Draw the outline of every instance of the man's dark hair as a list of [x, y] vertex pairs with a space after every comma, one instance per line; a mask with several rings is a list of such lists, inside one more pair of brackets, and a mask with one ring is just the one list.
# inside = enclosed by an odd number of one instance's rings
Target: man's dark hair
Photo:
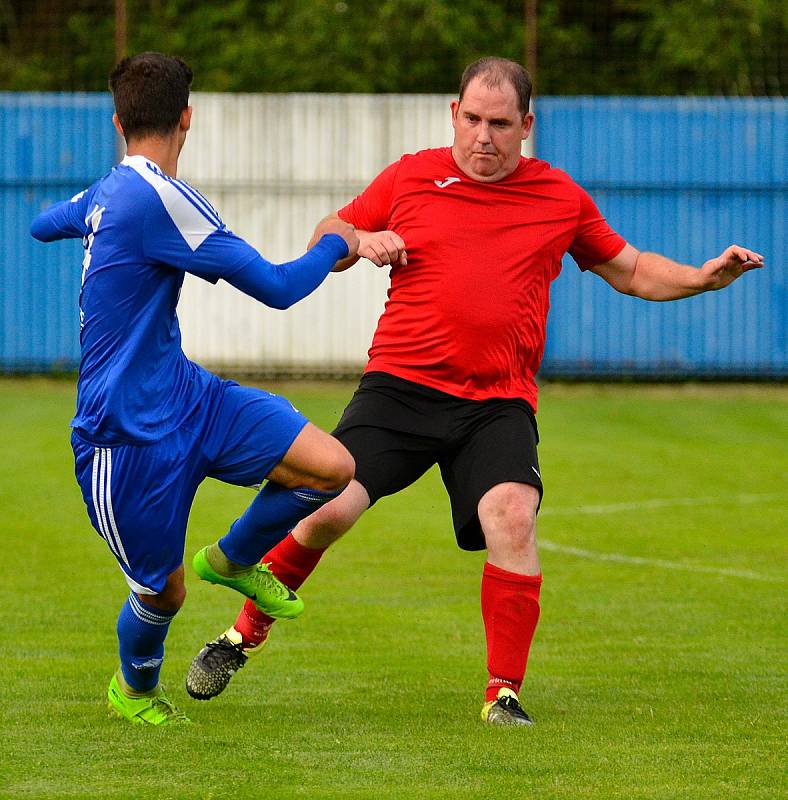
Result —
[[143, 136], [156, 135], [164, 136], [172, 132], [178, 125], [181, 113], [188, 105], [189, 93], [194, 73], [182, 59], [155, 52], [146, 52], [122, 59], [110, 75], [109, 86], [112, 93], [116, 112], [127, 140]]
[[461, 102], [466, 89], [471, 81], [476, 77], [480, 77], [484, 85], [490, 88], [497, 88], [507, 81], [512, 85], [516, 92], [518, 103], [518, 108], [523, 118], [528, 113], [532, 89], [532, 80], [526, 69], [516, 62], [508, 59], [497, 57], [485, 57], [469, 65], [462, 74], [459, 92], [459, 101]]

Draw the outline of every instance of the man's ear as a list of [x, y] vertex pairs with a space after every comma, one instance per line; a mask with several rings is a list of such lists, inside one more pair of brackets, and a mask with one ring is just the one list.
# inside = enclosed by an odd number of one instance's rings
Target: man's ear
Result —
[[115, 128], [117, 132], [121, 137], [125, 138], [125, 135], [117, 113], [114, 113], [112, 117], [112, 121]]
[[451, 111], [452, 125], [454, 127], [456, 127], [457, 114], [459, 106], [459, 101], [453, 100], [450, 104]]
[[179, 124], [181, 131], [185, 132], [190, 129], [193, 108], [189, 105], [181, 112]]
[[534, 114], [532, 112], [528, 112], [523, 120], [522, 139], [523, 141], [528, 138], [532, 131], [535, 118]]

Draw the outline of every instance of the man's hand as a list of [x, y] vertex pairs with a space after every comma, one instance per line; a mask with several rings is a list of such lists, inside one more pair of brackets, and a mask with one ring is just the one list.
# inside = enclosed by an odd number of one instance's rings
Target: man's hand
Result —
[[369, 260], [379, 267], [399, 264], [403, 266], [407, 265], [407, 255], [403, 239], [396, 232], [389, 230], [375, 232], [357, 231], [360, 242], [358, 250], [358, 256]]
[[699, 268], [681, 264], [657, 253], [641, 252], [627, 244], [615, 258], [608, 262], [590, 268], [590, 270], [604, 279], [619, 292], [651, 301], [670, 301], [726, 287], [745, 272], [763, 266], [763, 256], [748, 249], [733, 245], [729, 247], [718, 257], [706, 262]]
[[354, 227], [337, 216], [329, 216], [324, 219], [317, 225], [312, 238], [309, 244], [310, 249], [323, 235], [330, 234], [335, 234], [343, 238], [347, 245], [349, 252], [346, 259], [355, 259], [359, 249], [359, 238]]
[[719, 256], [704, 263], [700, 269], [703, 291], [716, 290], [726, 287], [747, 271], [763, 267], [764, 257], [754, 251], [735, 245], [731, 245]]

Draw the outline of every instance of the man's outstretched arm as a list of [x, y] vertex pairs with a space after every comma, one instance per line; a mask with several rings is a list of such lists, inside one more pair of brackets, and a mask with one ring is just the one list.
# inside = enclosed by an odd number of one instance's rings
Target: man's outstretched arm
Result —
[[[407, 255], [404, 242], [398, 234], [390, 230], [370, 232], [356, 229], [356, 233], [359, 240], [359, 246], [356, 254], [345, 258], [337, 262], [332, 271], [339, 272], [346, 270], [355, 264], [359, 258], [366, 258], [379, 267], [401, 264], [403, 266], [407, 264]], [[332, 221], [342, 221], [338, 214], [331, 214], [320, 222], [308, 245], [310, 249], [319, 239], [320, 226]]]
[[644, 299], [655, 301], [665, 301], [678, 299], [726, 287], [744, 273], [764, 266], [763, 256], [747, 248], [732, 244], [718, 257], [708, 260], [699, 268], [681, 264], [657, 253], [641, 252], [628, 243], [618, 255], [610, 261], [589, 269], [601, 277], [619, 292]]
[[274, 264], [259, 256], [234, 273], [225, 277], [226, 281], [246, 294], [273, 308], [285, 309], [307, 296], [319, 286], [340, 259], [350, 260], [354, 257], [358, 244], [358, 239], [352, 226], [338, 219], [321, 221], [316, 230], [314, 242], [310, 242], [310, 247], [307, 253], [298, 259], [282, 264]]
[[87, 223], [86, 219], [89, 203], [93, 195], [92, 187], [74, 196], [69, 200], [56, 203], [39, 214], [32, 222], [30, 230], [32, 236], [42, 242], [51, 242], [66, 238], [81, 238], [87, 232]]

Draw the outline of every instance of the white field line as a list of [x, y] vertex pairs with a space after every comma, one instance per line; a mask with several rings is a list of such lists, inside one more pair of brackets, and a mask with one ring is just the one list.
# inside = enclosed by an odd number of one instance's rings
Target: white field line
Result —
[[540, 516], [550, 515], [573, 516], [579, 514], [603, 514], [619, 512], [647, 510], [675, 507], [706, 505], [752, 504], [780, 500], [788, 504], [788, 494], [737, 494], [725, 496], [710, 496], [649, 499], [638, 501], [600, 505], [587, 505], [563, 508], [546, 508], [539, 511]]
[[[748, 579], [773, 583], [784, 583], [786, 579], [776, 576], [769, 576], [747, 570], [715, 567], [699, 564], [693, 564], [627, 555], [619, 553], [605, 553], [559, 544], [550, 540], [540, 539], [538, 545], [541, 550], [557, 552], [598, 561], [605, 561], [635, 565], [651, 566], [669, 569]], [[755, 503], [786, 498], [781, 494], [762, 494], [760, 495], [730, 495], [726, 497], [707, 497], [654, 499], [637, 502], [602, 505], [592, 505], [563, 509], [546, 509], [539, 514], [549, 513], [565, 515], [613, 513], [620, 511], [643, 510], [696, 505], [703, 504], [708, 505], [738, 503]]]
[[605, 553], [566, 546], [544, 539], [540, 539], [537, 546], [541, 550], [557, 552], [598, 561], [608, 561], [626, 564], [659, 567], [674, 570], [711, 574], [727, 577], [734, 577], [774, 583], [784, 583], [785, 579], [775, 576], [769, 576], [750, 571], [715, 567], [698, 564], [691, 564], [666, 560], [624, 555], [619, 553]]

